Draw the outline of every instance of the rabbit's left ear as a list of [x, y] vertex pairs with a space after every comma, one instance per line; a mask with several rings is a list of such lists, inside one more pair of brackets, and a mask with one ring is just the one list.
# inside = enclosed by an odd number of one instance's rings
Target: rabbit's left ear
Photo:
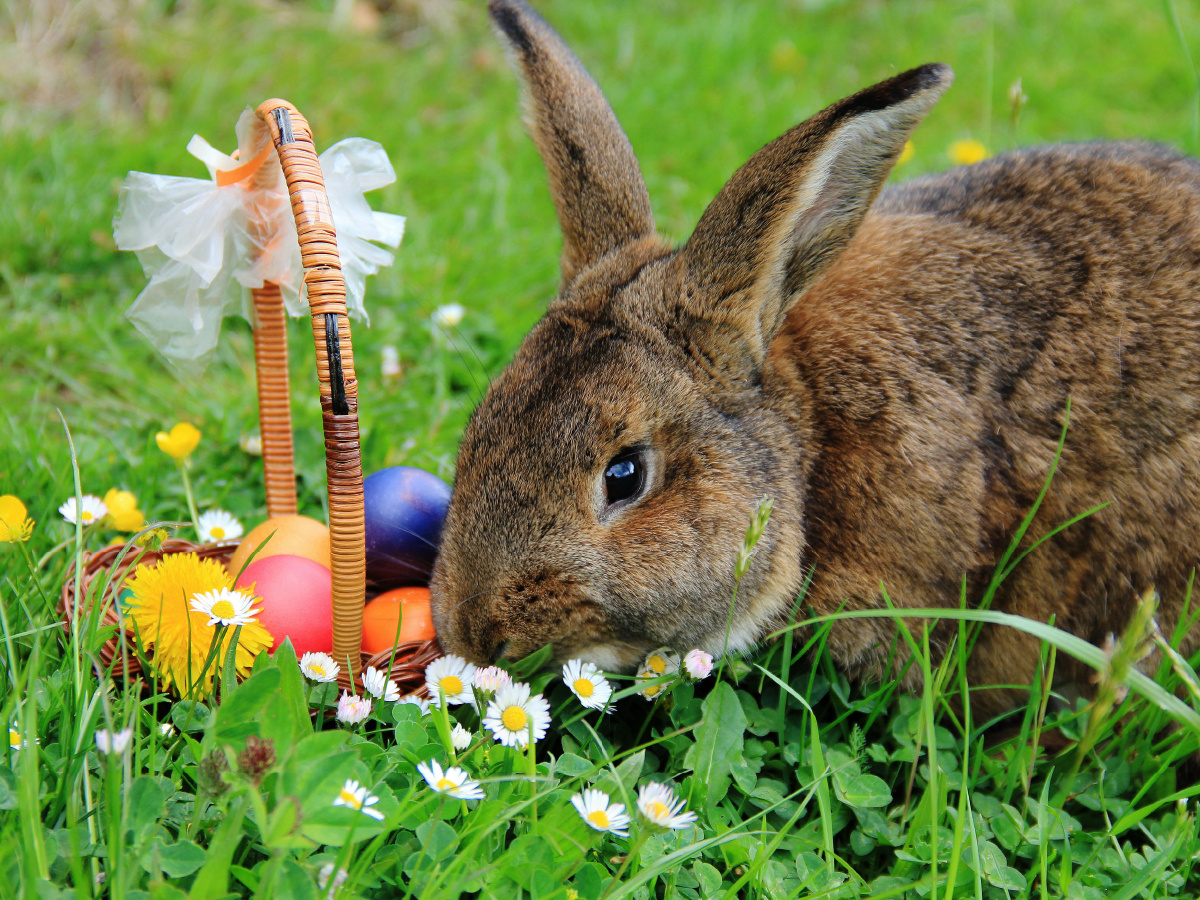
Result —
[[691, 315], [714, 326], [715, 334], [738, 335], [738, 348], [715, 348], [720, 355], [734, 354], [742, 359], [724, 361], [743, 371], [757, 371], [789, 307], [837, 257], [854, 236], [913, 129], [953, 81], [950, 67], [933, 63], [904, 73], [834, 104], [762, 148], [731, 179], [707, 208], [683, 251], [684, 303]]
[[488, 9], [494, 25], [510, 46], [520, 66], [525, 88], [529, 130], [548, 170], [550, 189], [563, 233], [562, 272], [564, 285], [608, 252], [656, 232], [649, 196], [631, 145], [599, 87], [553, 29], [522, 0], [489, 0]]

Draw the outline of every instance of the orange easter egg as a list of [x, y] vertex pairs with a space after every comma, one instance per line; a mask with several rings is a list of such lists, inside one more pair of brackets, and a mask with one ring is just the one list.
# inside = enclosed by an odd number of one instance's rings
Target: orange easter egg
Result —
[[[384, 592], [367, 604], [364, 610], [363, 651], [372, 654], [391, 650], [396, 643], [427, 640], [435, 636], [430, 605], [430, 590], [423, 587], [403, 587]], [[400, 634], [397, 641], [397, 627]]]
[[263, 559], [256, 558], [246, 569], [237, 583], [238, 587], [254, 585], [254, 593], [261, 601], [258, 622], [274, 636], [273, 653], [286, 637], [290, 638], [297, 654], [312, 651], [330, 653], [332, 647], [331, 572], [308, 558], [292, 555], [276, 555]]
[[266, 545], [254, 557], [254, 562], [277, 555], [299, 556], [312, 560], [327, 569], [331, 567], [329, 530], [325, 525], [314, 519], [299, 515], [285, 515], [269, 519], [252, 529], [241, 542], [233, 554], [228, 565], [228, 571], [236, 578], [253, 551], [266, 540]]

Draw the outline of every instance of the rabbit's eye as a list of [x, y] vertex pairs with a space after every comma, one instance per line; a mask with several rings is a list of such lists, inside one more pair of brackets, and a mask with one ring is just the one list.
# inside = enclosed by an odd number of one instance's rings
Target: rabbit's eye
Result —
[[632, 498], [641, 490], [644, 479], [644, 466], [639, 452], [620, 454], [610, 462], [605, 471], [604, 476], [607, 501], [610, 505]]

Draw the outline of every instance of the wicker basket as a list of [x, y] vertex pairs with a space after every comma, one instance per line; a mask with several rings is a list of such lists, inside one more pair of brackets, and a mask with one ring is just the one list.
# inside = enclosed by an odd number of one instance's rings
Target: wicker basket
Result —
[[[296, 222], [313, 329], [326, 453], [332, 584], [333, 657], [340, 662], [350, 659], [355, 671], [339, 675], [344, 688], [357, 681], [364, 665], [386, 668], [391, 661], [391, 676], [405, 693], [424, 688], [423, 669], [441, 654], [436, 641], [403, 643], [395, 649], [368, 658], [361, 651], [365, 599], [365, 546], [363, 489], [357, 409], [358, 397], [344, 284], [330, 208], [309, 124], [291, 104], [274, 98], [256, 109], [269, 130], [283, 170]], [[289, 393], [285, 311], [279, 287], [269, 283], [252, 292], [256, 315], [254, 340], [268, 516], [272, 517], [297, 512]], [[98, 578], [109, 578], [104, 595], [93, 599], [105, 609], [104, 624], [121, 627], [116, 600], [134, 562], [155, 563], [163, 554], [196, 552], [202, 557], [228, 561], [236, 545], [230, 543], [200, 546], [181, 540], [168, 540], [157, 553], [131, 548], [117, 569], [112, 569], [124, 547], [115, 546], [87, 555], [80, 581], [80, 596], [87, 599]], [[60, 610], [69, 629], [74, 602], [75, 574], [73, 565], [63, 589]], [[133, 678], [142, 671], [138, 660], [130, 653], [127, 661], [117, 660], [113, 674]], [[105, 643], [98, 654], [107, 666], [120, 654], [119, 633]], [[261, 177], [265, 170], [252, 168], [247, 178]], [[126, 641], [132, 646], [132, 631], [126, 630]]]

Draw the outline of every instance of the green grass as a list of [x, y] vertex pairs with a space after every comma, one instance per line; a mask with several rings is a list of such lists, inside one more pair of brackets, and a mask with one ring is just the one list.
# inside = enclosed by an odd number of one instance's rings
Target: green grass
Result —
[[[1119, 659], [1108, 666], [1111, 710], [1055, 701], [1038, 673], [1026, 712], [985, 735], [958, 700], [968, 691], [958, 650], [939, 667], [925, 656], [920, 622], [909, 622], [913, 663], [929, 669], [923, 696], [899, 696], [894, 684], [852, 687], [823, 654], [823, 634], [778, 640], [758, 659], [726, 667], [720, 686], [675, 684], [668, 703], [625, 698], [616, 717], [585, 717], [551, 672], [527, 676], [549, 692], [556, 724], [536, 755], [541, 780], [529, 784], [526, 758], [495, 746], [473, 750], [466, 766], [487, 782], [488, 800], [469, 812], [420, 788], [413, 761], [448, 755], [436, 725], [384, 706], [360, 730], [315, 733], [288, 661], [267, 664], [211, 717], [197, 715], [187, 736], [163, 740], [154, 725], [171, 708], [121, 686], [105, 694], [89, 664], [97, 634], [64, 641], [51, 615], [72, 546], [31, 574], [24, 553], [0, 544], [3, 715], [41, 740], [0, 762], [0, 894], [89, 896], [94, 871], [106, 870], [108, 896], [315, 896], [315, 872], [331, 861], [351, 872], [345, 890], [366, 896], [519, 896], [648, 897], [1157, 897], [1200, 893], [1190, 860], [1199, 847], [1193, 812], [1176, 808], [1178, 767], [1200, 744], [1200, 734], [1134, 693], [1118, 704]], [[555, 292], [559, 238], [540, 163], [519, 122], [516, 83], [476, 1], [458, 7], [457, 25], [393, 32], [403, 21], [387, 17], [378, 36], [334, 31], [322, 4], [155, 3], [127, 7], [120, 22], [80, 34], [52, 68], [97, 55], [125, 81], [87, 80], [36, 103], [18, 72], [0, 97], [0, 416], [0, 494], [17, 493], [38, 523], [27, 548], [33, 561], [73, 535], [54, 510], [75, 490], [59, 409], [72, 429], [83, 492], [129, 488], [154, 520], [188, 518], [176, 467], [155, 447], [153, 433], [184, 418], [204, 431], [192, 472], [199, 507], [223, 506], [251, 523], [264, 516], [260, 462], [238, 446], [256, 424], [249, 327], [228, 319], [219, 352], [201, 383], [180, 385], [121, 314], [145, 283], [136, 260], [110, 244], [117, 189], [127, 170], [203, 176], [184, 148], [193, 132], [228, 150], [239, 111], [274, 95], [292, 100], [311, 121], [321, 148], [353, 134], [383, 142], [399, 180], [371, 198], [376, 207], [409, 217], [396, 265], [368, 282], [371, 327], [355, 326], [365, 470], [406, 462], [452, 477], [455, 446], [469, 410]], [[604, 88], [641, 159], [661, 231], [682, 240], [725, 179], [759, 146], [831, 101], [911, 65], [939, 59], [955, 67], [957, 83], [914, 137], [915, 154], [896, 179], [946, 168], [950, 141], [975, 137], [994, 151], [1055, 139], [1146, 138], [1198, 152], [1196, 77], [1185, 47], [1200, 48], [1200, 16], [1190, 4], [1116, 2], [770, 2], [540, 2]], [[590, 781], [624, 797], [647, 780], [674, 780], [700, 816], [700, 829], [665, 837], [634, 829], [634, 846], [587, 831], [565, 799]], [[324, 473], [310, 334], [300, 321], [289, 334], [302, 507], [322, 516]], [[258, 788], [242, 775], [218, 798], [196, 764], [209, 753], [237, 755], [252, 730], [275, 741], [279, 759]], [[330, 786], [349, 776], [377, 786], [388, 821], [330, 817]], [[138, 731], [132, 756], [96, 756], [93, 730], [131, 720]], [[445, 348], [431, 340], [429, 314], [452, 300], [469, 312]], [[385, 380], [378, 367], [385, 344], [399, 348], [404, 376]], [[1030, 100], [1015, 127], [1006, 96], [1017, 76]], [[1032, 748], [1057, 729], [1069, 742], [1061, 753]], [[441, 406], [429, 401], [443, 366], [451, 389]], [[1164, 666], [1157, 682], [1184, 697], [1177, 671]], [[24, 8], [0, 13], [0, 30], [19, 24]], [[1072, 779], [1076, 740], [1092, 745]], [[78, 549], [101, 545], [110, 535], [95, 532]]]

